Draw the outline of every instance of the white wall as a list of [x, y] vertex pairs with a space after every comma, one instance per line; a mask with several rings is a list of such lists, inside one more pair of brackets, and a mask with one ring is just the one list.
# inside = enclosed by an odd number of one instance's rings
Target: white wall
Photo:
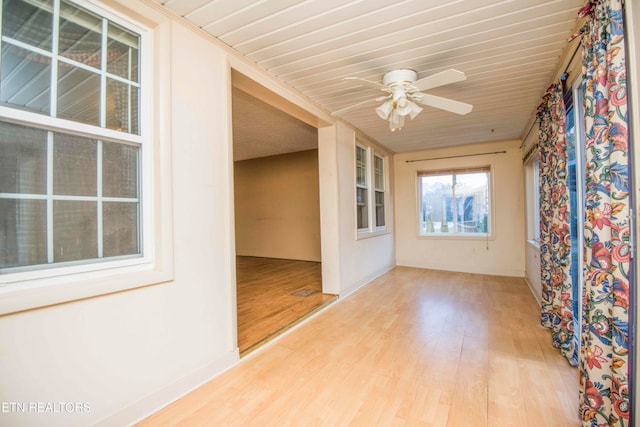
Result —
[[[523, 168], [519, 150], [520, 140], [439, 149], [397, 154], [395, 160], [396, 264], [424, 268], [485, 274], [524, 277], [525, 264], [524, 243], [525, 230]], [[447, 168], [458, 168], [491, 165], [493, 188], [493, 237], [488, 240], [484, 237], [479, 239], [418, 236], [417, 171]], [[407, 160], [461, 156], [506, 150], [506, 153], [413, 162]]]
[[240, 161], [234, 163], [236, 255], [251, 256], [312, 261], [321, 261], [318, 157], [317, 149]]
[[[170, 145], [172, 169], [156, 170], [156, 174], [169, 175], [173, 194], [173, 222], [162, 225], [173, 229], [174, 280], [163, 284], [8, 315], [0, 317], [0, 402], [78, 402], [87, 404], [91, 411], [84, 413], [0, 413], [0, 424], [15, 426], [127, 425], [169, 403], [199, 383], [238, 362], [235, 288], [233, 190], [231, 140], [231, 92], [230, 65], [274, 91], [300, 105], [305, 105], [303, 99], [224, 46], [162, 13], [158, 13], [150, 1], [116, 0], [153, 26], [164, 21], [164, 39], [156, 40], [156, 47], [168, 65], [163, 71], [171, 81], [155, 82], [168, 89], [155, 99], [170, 104]], [[320, 173], [329, 198], [321, 196], [323, 275], [327, 287], [342, 295], [346, 295], [393, 266], [393, 234], [387, 234], [362, 240], [355, 240], [354, 133], [343, 125], [320, 128]], [[306, 108], [326, 122], [331, 119], [311, 105]]]
[[[339, 213], [341, 256], [341, 295], [347, 295], [392, 268], [395, 264], [394, 238], [391, 232], [393, 225], [393, 204], [389, 203], [386, 221], [390, 232], [363, 238], [356, 238], [357, 230], [355, 205], [356, 195], [355, 172], [355, 144], [356, 134], [346, 126], [338, 125], [337, 130], [337, 162], [339, 182], [339, 197], [338, 201]], [[391, 179], [389, 186], [388, 201], [393, 200], [393, 182], [394, 170], [391, 161], [386, 176]], [[388, 152], [361, 137], [361, 142], [375, 148], [383, 155]]]
[[[394, 254], [393, 221], [393, 205], [389, 203], [387, 215], [388, 231], [363, 238], [357, 238], [357, 232], [355, 205], [355, 132], [339, 122], [336, 126], [320, 129], [319, 136], [321, 219], [322, 228], [323, 291], [346, 296], [395, 266]], [[393, 164], [389, 162], [388, 176], [389, 180], [388, 200], [393, 200]], [[381, 155], [389, 155], [387, 151], [362, 138], [363, 142], [375, 148]], [[341, 286], [334, 286], [337, 282]]]

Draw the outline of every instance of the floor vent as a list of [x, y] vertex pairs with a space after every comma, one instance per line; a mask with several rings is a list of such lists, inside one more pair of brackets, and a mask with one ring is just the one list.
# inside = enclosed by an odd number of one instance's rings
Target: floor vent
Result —
[[293, 296], [306, 297], [319, 293], [319, 291], [317, 290], [307, 289], [303, 289], [290, 294]]

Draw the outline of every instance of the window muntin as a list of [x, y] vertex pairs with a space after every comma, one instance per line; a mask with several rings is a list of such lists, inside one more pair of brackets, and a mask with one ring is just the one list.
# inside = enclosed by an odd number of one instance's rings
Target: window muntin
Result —
[[[2, 8], [2, 60], [0, 66], [0, 212], [0, 273], [6, 273], [143, 256], [141, 213], [142, 209], [141, 180], [144, 138], [140, 138], [140, 57], [141, 35], [66, 0], [4, 0]], [[38, 119], [44, 114], [51, 119]]]
[[369, 204], [368, 163], [368, 149], [362, 146], [356, 145], [356, 208], [357, 226], [358, 230], [367, 230], [369, 226]]
[[418, 173], [419, 205], [419, 215], [420, 219], [419, 230], [420, 235], [426, 235], [488, 236], [491, 231], [490, 200], [490, 171], [489, 167], [463, 169], [442, 171], [427, 171]]
[[4, 0], [2, 22], [2, 60], [0, 66], [0, 105], [16, 108], [133, 134], [139, 134], [139, 112], [140, 88], [139, 69], [140, 39], [139, 35], [66, 0]]
[[[34, 129], [29, 127], [0, 121], [0, 146], [2, 150], [0, 176], [0, 215], [3, 225], [0, 231], [0, 269], [51, 264], [140, 254], [140, 203], [138, 179], [140, 147], [57, 132]], [[123, 238], [123, 242], [117, 242], [116, 236]], [[22, 143], [26, 135], [27, 144]]]

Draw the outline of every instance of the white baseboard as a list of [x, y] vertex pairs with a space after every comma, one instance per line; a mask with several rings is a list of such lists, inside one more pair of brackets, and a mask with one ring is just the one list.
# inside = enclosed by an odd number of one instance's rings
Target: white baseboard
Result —
[[400, 266], [433, 270], [464, 273], [477, 274], [493, 276], [518, 277], [525, 277], [525, 272], [520, 269], [507, 269], [509, 268], [492, 269], [475, 266], [469, 267], [468, 265], [452, 264], [436, 264], [422, 263], [418, 264], [411, 262], [398, 262], [397, 265]]
[[95, 424], [95, 426], [103, 427], [119, 425], [120, 426], [130, 426], [144, 419], [180, 398], [229, 369], [238, 364], [239, 360], [239, 352], [237, 348], [235, 350], [197, 370], [185, 376], [164, 388], [111, 415]]
[[354, 287], [347, 290], [346, 292], [339, 295], [340, 299], [344, 299], [363, 287], [367, 285], [379, 277], [385, 274], [397, 266], [393, 264], [374, 273], [364, 279], [360, 282], [356, 283]]

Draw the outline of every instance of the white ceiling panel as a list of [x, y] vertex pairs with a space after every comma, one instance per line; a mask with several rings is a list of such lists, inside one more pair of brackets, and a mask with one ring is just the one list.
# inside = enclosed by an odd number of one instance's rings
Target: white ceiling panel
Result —
[[[428, 90], [431, 94], [473, 104], [474, 110], [463, 117], [427, 106], [414, 120], [407, 120], [401, 132], [390, 132], [388, 124], [375, 114], [376, 102], [342, 114], [341, 118], [395, 152], [506, 139], [516, 139], [526, 133], [529, 121], [551, 80], [576, 25], [577, 15], [585, 0], [403, 0], [253, 0], [154, 0], [228, 45], [272, 75], [294, 88], [330, 113], [377, 97], [382, 93], [356, 80], [344, 81], [344, 77], [353, 76], [381, 83], [384, 72], [400, 68], [414, 69], [420, 78], [451, 68], [465, 72], [468, 80]], [[241, 135], [241, 130], [250, 127], [234, 125], [236, 141], [258, 137], [259, 115], [253, 114], [253, 135]], [[244, 115], [234, 115], [234, 121], [243, 120]], [[251, 108], [252, 103], [245, 102], [243, 108]], [[273, 123], [273, 115], [264, 122]], [[274, 142], [281, 151], [283, 146]]]

